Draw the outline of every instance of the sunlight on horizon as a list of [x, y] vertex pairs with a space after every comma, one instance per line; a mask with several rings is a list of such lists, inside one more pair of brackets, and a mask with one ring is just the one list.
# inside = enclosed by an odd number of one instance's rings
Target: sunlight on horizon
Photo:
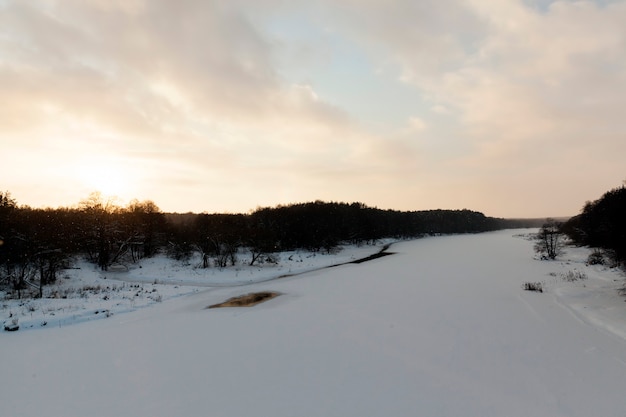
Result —
[[129, 166], [128, 162], [118, 161], [112, 158], [103, 158], [94, 160], [90, 163], [80, 164], [74, 167], [73, 171], [81, 186], [79, 188], [82, 193], [100, 192], [103, 196], [110, 197], [114, 197], [122, 201], [131, 201], [139, 191], [139, 185], [140, 179], [138, 171]]
[[623, 181], [626, 146], [622, 110], [626, 105], [626, 31], [626, 0], [540, 1], [513, 0], [499, 3], [483, 0], [442, 0], [437, 2], [321, 0], [317, 2], [147, 1], [74, 1], [0, 0], [0, 154], [3, 158], [1, 189], [12, 192], [23, 205], [72, 205], [95, 189], [125, 199], [151, 199], [168, 211], [247, 211], [255, 207], [317, 200], [356, 202], [398, 210], [469, 209], [500, 217], [535, 217], [575, 215], [584, 204]]

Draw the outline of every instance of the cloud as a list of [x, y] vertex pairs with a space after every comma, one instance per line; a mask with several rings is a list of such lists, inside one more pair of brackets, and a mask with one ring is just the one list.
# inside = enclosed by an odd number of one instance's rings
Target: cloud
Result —
[[40, 136], [63, 135], [70, 141], [104, 141], [103, 137], [118, 138], [109, 151], [132, 153], [139, 149], [167, 147], [173, 155], [206, 165], [208, 158], [212, 167], [239, 169], [237, 161], [287, 152], [299, 156], [306, 151], [315, 151], [310, 157], [327, 158], [338, 153], [331, 149], [342, 148], [340, 136], [351, 129], [349, 120], [343, 111], [319, 99], [310, 85], [288, 83], [275, 73], [271, 43], [253, 24], [242, 9], [224, 1], [128, 2], [71, 1], [60, 4], [49, 2], [11, 2], [5, 5], [0, 22], [4, 36], [0, 39], [2, 50], [10, 52], [0, 62], [0, 81], [5, 99], [1, 115], [3, 136], [35, 129]]
[[[140, 168], [144, 188], [176, 200], [176, 185], [185, 191], [208, 190], [223, 200], [239, 201], [237, 208], [254, 206], [253, 198], [269, 202], [276, 188], [282, 197], [355, 199], [395, 208], [463, 207], [513, 214], [531, 210], [519, 204], [538, 200], [537, 213], [553, 208], [551, 215], [564, 214], [623, 178], [624, 126], [622, 111], [626, 104], [626, 6], [625, 2], [486, 0], [394, 1], [372, 0], [302, 1], [182, 0], [178, 2], [137, 0], [67, 0], [63, 2], [24, 0], [0, 3], [0, 136], [3, 154], [23, 157], [29, 150], [47, 149], [70, 165], [80, 156], [63, 158], [73, 150], [87, 159], [90, 152]], [[363, 120], [325, 95], [321, 84], [341, 89], [340, 77], [328, 84], [338, 44], [361, 49], [368, 57], [341, 67], [348, 79], [353, 71], [401, 80], [420, 100], [383, 100], [368, 107], [368, 114], [391, 113], [389, 107], [399, 108], [395, 122]], [[309, 24], [313, 33], [325, 33], [318, 42], [289, 36], [290, 25], [280, 37], [271, 25], [292, 20]], [[540, 189], [567, 186], [571, 183], [582, 184], [555, 199]], [[370, 86], [352, 84], [348, 93], [367, 96]], [[288, 62], [303, 59], [295, 77]], [[69, 182], [73, 172], [68, 168], [63, 177]], [[158, 191], [157, 183], [167, 184], [167, 191]], [[520, 198], [499, 197], [518, 193]], [[595, 181], [585, 180], [591, 171]]]
[[427, 126], [426, 122], [420, 118], [415, 116], [409, 118], [408, 123], [408, 129], [411, 131], [420, 132], [418, 131], [423, 131]]
[[[386, 2], [372, 0], [358, 3], [346, 0], [341, 4], [360, 12], [340, 17], [353, 36], [364, 44], [371, 43], [370, 50], [373, 55], [390, 54], [401, 69], [400, 78], [427, 97], [434, 112], [460, 123], [454, 144], [466, 143], [464, 156], [446, 159], [454, 163], [458, 178], [475, 177], [476, 203], [493, 199], [489, 191], [497, 188], [478, 185], [498, 183], [497, 189], [504, 192], [512, 183], [518, 193], [544, 207], [550, 204], [558, 211], [579, 201], [618, 181], [623, 175], [623, 165], [617, 156], [626, 152], [623, 135], [626, 130], [620, 111], [626, 104], [626, 26], [626, 2], [616, 2], [602, 5], [589, 1], [554, 1], [540, 9], [530, 7], [522, 1], [481, 0], [428, 2], [397, 1], [387, 6]], [[541, 189], [569, 188], [572, 183], [584, 184], [585, 189], [571, 189], [559, 198], [568, 203], [556, 202]], [[461, 187], [445, 181], [446, 174], [440, 171], [432, 175], [452, 194]], [[448, 136], [430, 128], [431, 138], [444, 139], [455, 149]], [[522, 211], [501, 201], [497, 211], [508, 212]], [[584, 179], [589, 175], [597, 176], [595, 182]]]

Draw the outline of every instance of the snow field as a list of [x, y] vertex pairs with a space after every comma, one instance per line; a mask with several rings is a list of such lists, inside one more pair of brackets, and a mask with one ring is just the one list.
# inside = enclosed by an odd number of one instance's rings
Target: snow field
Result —
[[268, 263], [251, 266], [246, 264], [245, 254], [240, 254], [240, 262], [236, 266], [224, 268], [200, 268], [201, 260], [197, 256], [185, 261], [176, 261], [162, 255], [144, 259], [139, 264], [112, 267], [110, 271], [103, 271], [88, 262], [78, 260], [73, 268], [63, 271], [57, 282], [44, 288], [44, 299], [5, 299], [0, 291], [0, 318], [4, 321], [17, 318], [21, 331], [45, 327], [60, 327], [103, 318], [136, 310], [169, 299], [199, 291], [207, 287], [234, 287], [274, 279], [278, 277], [303, 273], [325, 267], [358, 260], [380, 251], [390, 240], [383, 240], [374, 245], [346, 245], [329, 254], [324, 252], [292, 251], [276, 255], [278, 264]]
[[[569, 249], [562, 262], [534, 261], [531, 242], [514, 236], [518, 231], [502, 231], [477, 235], [448, 236], [398, 243], [390, 248], [395, 254], [358, 265], [352, 264], [239, 287], [214, 287], [106, 319], [71, 326], [0, 334], [0, 366], [5, 374], [0, 392], [0, 408], [6, 416], [292, 416], [565, 416], [625, 416], [626, 410], [623, 388], [626, 384], [626, 341], [622, 336], [618, 303], [624, 309], [626, 304], [616, 291], [624, 280], [617, 272], [583, 265], [584, 249]], [[204, 309], [235, 295], [264, 290], [281, 292], [281, 296], [251, 308]], [[571, 269], [585, 269], [588, 280], [569, 282], [555, 278]], [[521, 287], [525, 281], [544, 281], [545, 293], [524, 292]], [[586, 297], [596, 287], [606, 294]]]

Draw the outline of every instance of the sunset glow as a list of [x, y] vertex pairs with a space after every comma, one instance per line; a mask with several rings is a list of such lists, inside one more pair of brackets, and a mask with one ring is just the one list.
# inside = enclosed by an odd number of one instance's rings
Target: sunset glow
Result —
[[94, 165], [85, 165], [78, 168], [78, 175], [83, 184], [86, 189], [97, 190], [106, 195], [117, 196], [129, 196], [134, 187], [132, 186], [133, 180], [132, 176], [126, 171], [122, 165], [118, 165], [102, 163]]
[[626, 108], [626, 1], [481, 0], [305, 1], [97, 0], [0, 0], [0, 152], [2, 159], [0, 190], [9, 191], [19, 203], [34, 206], [71, 206], [95, 190], [129, 199], [151, 199], [165, 211], [246, 212], [256, 207], [315, 200], [361, 202], [373, 206], [403, 210], [467, 208], [502, 217], [540, 217], [576, 215], [586, 202], [625, 180], [626, 124], [622, 109]]

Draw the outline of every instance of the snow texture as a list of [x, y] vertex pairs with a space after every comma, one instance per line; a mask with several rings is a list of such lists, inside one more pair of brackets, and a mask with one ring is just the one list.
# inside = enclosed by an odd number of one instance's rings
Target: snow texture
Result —
[[[393, 244], [392, 255], [359, 264], [348, 264], [294, 276], [243, 285], [199, 288], [180, 285], [195, 278], [188, 268], [151, 275], [159, 267], [143, 266], [141, 274], [130, 271], [121, 278], [142, 280], [144, 291], [167, 274], [189, 293], [104, 319], [70, 325], [35, 327], [0, 333], [2, 384], [0, 391], [0, 413], [4, 416], [256, 416], [378, 417], [383, 416], [569, 416], [626, 416], [626, 305], [618, 292], [624, 278], [617, 271], [585, 264], [587, 248], [569, 248], [559, 261], [533, 260], [532, 243], [516, 230], [472, 235], [435, 237]], [[275, 291], [282, 295], [254, 307], [209, 309], [205, 307], [253, 291]], [[523, 291], [524, 282], [543, 282], [544, 293]], [[569, 282], [561, 278], [573, 270], [584, 272], [587, 278]], [[156, 284], [160, 294], [175, 285]], [[88, 297], [84, 308], [93, 308]], [[89, 275], [85, 269], [75, 277]], [[110, 273], [105, 282], [114, 283]]]

